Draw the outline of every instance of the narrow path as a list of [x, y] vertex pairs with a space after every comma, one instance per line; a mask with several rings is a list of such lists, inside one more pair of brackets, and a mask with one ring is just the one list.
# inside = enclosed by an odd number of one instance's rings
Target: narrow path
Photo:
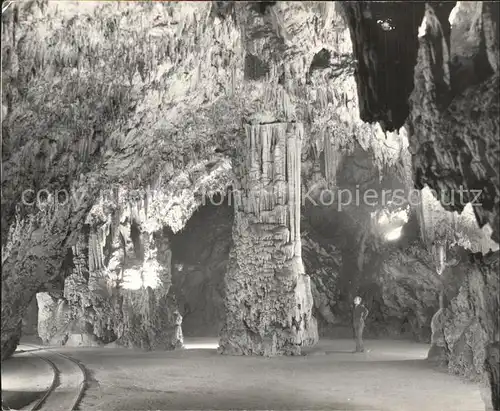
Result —
[[37, 411], [73, 411], [77, 410], [86, 386], [87, 376], [86, 370], [79, 362], [68, 356], [44, 347], [24, 344], [20, 344], [15, 355], [22, 353], [26, 353], [44, 361], [52, 368], [54, 377], [52, 382], [45, 394], [32, 403], [22, 408], [22, 410]]

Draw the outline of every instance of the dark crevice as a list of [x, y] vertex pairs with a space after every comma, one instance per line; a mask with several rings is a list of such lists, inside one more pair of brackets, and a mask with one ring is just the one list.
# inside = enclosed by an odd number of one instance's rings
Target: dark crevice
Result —
[[274, 6], [277, 2], [275, 1], [263, 1], [259, 2], [256, 2], [252, 4], [252, 9], [258, 12], [259, 14], [264, 15], [267, 13], [268, 9]]
[[140, 228], [137, 222], [134, 220], [131, 224], [130, 234], [132, 243], [133, 243], [135, 256], [140, 260], [143, 261], [144, 259], [144, 251], [141, 239], [141, 233]]
[[246, 53], [245, 57], [245, 61], [244, 76], [245, 80], [258, 80], [266, 77], [269, 71], [269, 65], [256, 56], [250, 53]]
[[[404, 124], [409, 112], [408, 99], [413, 89], [413, 71], [416, 61], [418, 49], [418, 28], [421, 24], [425, 9], [425, 3], [411, 2], [343, 2], [342, 6], [349, 26], [353, 43], [354, 54], [358, 64], [355, 74], [358, 86], [358, 92], [360, 103], [360, 115], [363, 120], [370, 123], [379, 122], [384, 130], [391, 131], [398, 129]], [[390, 21], [392, 30], [385, 30], [383, 22]]]

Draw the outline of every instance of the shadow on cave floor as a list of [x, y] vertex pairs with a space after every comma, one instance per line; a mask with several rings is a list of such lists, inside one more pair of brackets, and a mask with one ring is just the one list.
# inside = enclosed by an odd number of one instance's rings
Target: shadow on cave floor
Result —
[[19, 410], [31, 404], [43, 396], [45, 392], [21, 391], [2, 391], [2, 405], [7, 409]]

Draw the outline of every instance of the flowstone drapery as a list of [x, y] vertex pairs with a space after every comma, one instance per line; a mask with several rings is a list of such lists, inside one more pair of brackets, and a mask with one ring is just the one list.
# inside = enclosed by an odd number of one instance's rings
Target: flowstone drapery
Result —
[[233, 229], [234, 246], [231, 252], [228, 272], [225, 279], [226, 291], [226, 322], [221, 333], [220, 350], [222, 354], [252, 355], [269, 355], [300, 354], [300, 347], [317, 342], [317, 324], [311, 313], [313, 304], [309, 277], [305, 273], [301, 255], [300, 220], [300, 154], [303, 126], [298, 123], [276, 123], [245, 125], [246, 143], [242, 145], [241, 162], [235, 165], [238, 180], [234, 187], [235, 215]]

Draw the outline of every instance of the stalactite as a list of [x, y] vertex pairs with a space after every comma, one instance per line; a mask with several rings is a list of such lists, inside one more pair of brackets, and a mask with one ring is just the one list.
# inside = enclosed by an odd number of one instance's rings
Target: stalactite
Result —
[[323, 148], [324, 147], [325, 176], [329, 188], [336, 187], [337, 181], [337, 171], [339, 167], [340, 163], [342, 159], [342, 153], [339, 148], [334, 146], [330, 138], [329, 133], [325, 133]]
[[77, 278], [84, 279], [88, 280], [88, 251], [88, 239], [85, 233], [81, 232], [78, 236], [77, 242], [72, 248], [73, 258], [74, 272]]
[[[314, 320], [311, 316], [312, 298], [308, 276], [305, 275], [301, 257], [300, 221], [301, 169], [301, 143], [304, 131], [302, 124], [292, 123], [274, 123], [270, 124], [255, 124], [245, 126], [247, 147], [242, 147], [241, 160], [236, 171], [238, 179], [235, 185], [242, 198], [235, 206], [235, 220], [233, 230], [234, 249], [231, 254], [229, 271], [226, 280], [226, 306], [228, 310], [226, 324], [221, 336], [221, 350], [225, 353], [237, 351], [241, 354], [275, 355], [300, 351], [299, 345], [307, 345], [315, 340], [316, 329]], [[252, 310], [241, 312], [241, 297]]]
[[294, 172], [296, 167], [295, 162], [295, 150], [293, 136], [287, 143], [287, 149], [286, 153], [287, 163], [287, 170], [288, 192], [289, 219], [288, 223], [288, 227], [290, 231], [290, 239], [292, 242], [295, 238], [295, 224], [294, 224], [296, 217], [295, 213], [294, 200], [295, 202], [294, 193]]
[[89, 253], [88, 252], [89, 257], [88, 264], [90, 273], [94, 273], [97, 272], [104, 268], [104, 264], [102, 250], [102, 241], [101, 243], [98, 229], [93, 229], [90, 234], [89, 239], [89, 247], [88, 245]]

